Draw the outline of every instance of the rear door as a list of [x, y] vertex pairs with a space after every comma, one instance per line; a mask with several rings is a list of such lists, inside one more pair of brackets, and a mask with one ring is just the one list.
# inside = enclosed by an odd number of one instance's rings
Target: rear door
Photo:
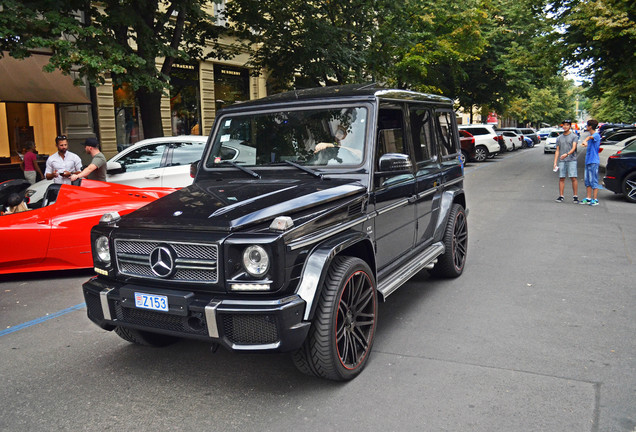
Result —
[[442, 173], [441, 164], [443, 160], [440, 153], [436, 148], [436, 115], [433, 109], [425, 105], [410, 105], [409, 110], [410, 127], [416, 165], [416, 194], [413, 199], [416, 209], [416, 246], [427, 246], [430, 242], [432, 229], [433, 217], [439, 205], [439, 187]]

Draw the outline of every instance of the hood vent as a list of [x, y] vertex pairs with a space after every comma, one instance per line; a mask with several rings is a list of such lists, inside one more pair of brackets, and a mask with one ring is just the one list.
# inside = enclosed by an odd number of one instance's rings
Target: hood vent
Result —
[[354, 216], [358, 215], [363, 212], [362, 211], [362, 201], [358, 202], [350, 205], [348, 209], [348, 216]]

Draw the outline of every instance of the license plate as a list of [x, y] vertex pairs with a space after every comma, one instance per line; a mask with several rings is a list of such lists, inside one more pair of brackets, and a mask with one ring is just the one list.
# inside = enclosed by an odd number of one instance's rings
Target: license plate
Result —
[[168, 300], [167, 296], [149, 294], [143, 293], [139, 293], [135, 292], [135, 305], [137, 308], [141, 308], [160, 311], [168, 312]]

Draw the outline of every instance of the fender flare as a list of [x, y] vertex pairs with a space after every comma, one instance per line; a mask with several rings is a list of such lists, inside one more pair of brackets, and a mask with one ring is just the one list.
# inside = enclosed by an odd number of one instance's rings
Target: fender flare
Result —
[[[315, 246], [307, 258], [303, 267], [296, 294], [306, 302], [306, 306], [303, 319], [307, 321], [312, 317], [317, 306], [317, 300], [320, 294], [320, 289], [326, 277], [329, 268], [335, 256], [344, 250], [356, 244], [364, 242], [369, 242], [369, 247], [372, 247], [372, 241], [367, 235], [361, 232], [352, 232], [350, 231], [329, 239]], [[370, 267], [375, 268], [375, 263], [371, 263]]]
[[466, 208], [465, 195], [462, 189], [456, 187], [452, 187], [445, 190], [442, 194], [440, 201], [440, 207], [439, 216], [435, 227], [434, 238], [440, 238], [440, 232], [443, 232], [446, 228], [447, 219], [453, 204], [458, 203], [464, 207], [467, 217], [468, 215], [468, 209]]

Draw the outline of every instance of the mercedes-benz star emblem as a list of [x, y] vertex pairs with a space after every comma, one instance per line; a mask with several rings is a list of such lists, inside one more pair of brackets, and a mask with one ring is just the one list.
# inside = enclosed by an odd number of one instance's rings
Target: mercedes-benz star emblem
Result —
[[162, 278], [166, 278], [172, 274], [174, 266], [174, 260], [171, 251], [166, 247], [162, 246], [158, 246], [151, 252], [149, 260], [150, 266], [153, 273], [158, 276]]

